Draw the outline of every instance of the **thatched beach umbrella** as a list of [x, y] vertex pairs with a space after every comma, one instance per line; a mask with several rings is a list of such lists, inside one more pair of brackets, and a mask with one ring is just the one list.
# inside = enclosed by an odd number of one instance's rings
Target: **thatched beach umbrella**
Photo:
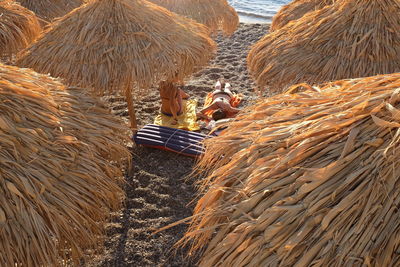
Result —
[[96, 100], [84, 94], [81, 89], [67, 88], [59, 82], [48, 76], [38, 74], [30, 70], [0, 65], [0, 144], [0, 262], [5, 266], [55, 266], [61, 264], [61, 259], [77, 261], [82, 256], [85, 249], [98, 246], [104, 223], [111, 210], [118, 208], [121, 203], [122, 191], [117, 182], [121, 180], [121, 163], [131, 157], [124, 143], [127, 129]]
[[231, 125], [219, 136], [206, 141], [206, 151], [198, 166], [199, 170], [204, 170], [208, 175], [203, 184], [203, 195], [197, 204], [189, 231], [183, 241], [193, 240], [194, 249], [207, 246], [199, 266], [393, 266], [399, 260], [400, 214], [397, 210], [400, 203], [400, 94], [400, 73], [350, 80], [337, 81], [320, 88], [303, 85], [308, 90], [295, 94], [283, 94], [265, 99], [243, 111]]
[[319, 84], [324, 82], [348, 78], [365, 77], [380, 74], [392, 73], [400, 71], [400, 15], [400, 2], [396, 0], [378, 0], [374, 1], [354, 0], [338, 1], [320, 10], [308, 13], [300, 19], [292, 22], [288, 25], [267, 35], [254, 45], [248, 56], [248, 63], [249, 69], [260, 88], [268, 87], [274, 91], [280, 91], [286, 87], [301, 82], [307, 82], [313, 84]]
[[337, 0], [294, 0], [288, 4], [283, 6], [277, 13], [273, 18], [271, 23], [270, 32], [281, 28], [287, 24], [291, 21], [296, 20], [300, 18], [305, 14], [322, 8], [335, 2]]
[[34, 12], [37, 16], [44, 20], [44, 21], [49, 22], [55, 18], [63, 16], [72, 10], [78, 7], [84, 3], [84, 0], [16, 0], [23, 6]]
[[6, 0], [0, 2], [0, 57], [9, 57], [25, 47], [35, 39], [41, 33], [41, 27], [34, 13], [12, 1]]
[[97, 0], [84, 5], [53, 23], [42, 37], [29, 47], [20, 55], [17, 64], [21, 66], [31, 67], [39, 72], [48, 73], [55, 77], [61, 77], [70, 84], [94, 88], [99, 93], [125, 90], [132, 127], [136, 129], [136, 119], [132, 101], [131, 87], [135, 84], [137, 88], [142, 88], [146, 89], [162, 80], [175, 79], [181, 80], [209, 61], [215, 48], [215, 43], [209, 38], [207, 28], [202, 25], [174, 14], [163, 8], [143, 0]]
[[239, 24], [239, 17], [234, 8], [228, 4], [227, 0], [150, 0], [151, 2], [164, 7], [173, 12], [192, 19], [209, 27], [212, 33], [214, 33], [221, 29], [222, 29], [225, 34], [230, 35], [235, 32]]
[[200, 266], [308, 266], [316, 264], [323, 266], [394, 266], [393, 262], [398, 260], [400, 233], [400, 215], [397, 211], [397, 205], [400, 201], [400, 159], [399, 148], [400, 106], [400, 73], [359, 79], [334, 82], [322, 88], [312, 88], [306, 85], [309, 90], [294, 95], [284, 94], [267, 99], [244, 111], [223, 134], [206, 142], [206, 151], [198, 166], [199, 170], [205, 170], [208, 176], [204, 181], [202, 198], [198, 201], [190, 228], [185, 238], [194, 240], [194, 249], [207, 245]]

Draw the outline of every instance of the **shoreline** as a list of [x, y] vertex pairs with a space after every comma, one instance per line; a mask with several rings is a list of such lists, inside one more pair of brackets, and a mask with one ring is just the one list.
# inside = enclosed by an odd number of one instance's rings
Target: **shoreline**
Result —
[[239, 19], [240, 23], [249, 24], [271, 24], [272, 22], [272, 16], [268, 17], [253, 15], [248, 14], [241, 12], [237, 12], [239, 16]]

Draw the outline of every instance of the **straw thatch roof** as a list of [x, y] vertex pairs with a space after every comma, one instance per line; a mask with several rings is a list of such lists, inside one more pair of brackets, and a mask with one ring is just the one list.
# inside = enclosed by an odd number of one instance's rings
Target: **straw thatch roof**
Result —
[[171, 11], [192, 19], [209, 27], [212, 33], [216, 33], [220, 28], [227, 35], [233, 34], [236, 30], [239, 24], [239, 17], [234, 8], [228, 4], [227, 0], [150, 0], [151, 2], [164, 7]]
[[350, 80], [336, 81], [321, 88], [302, 85], [303, 91], [295, 94], [282, 94], [262, 100], [257, 104], [244, 110], [220, 136], [207, 140], [205, 154], [197, 167], [208, 174], [202, 185], [203, 194], [197, 204], [189, 231], [184, 238], [194, 241], [194, 249], [207, 246], [199, 266], [393, 266], [399, 260], [400, 218], [397, 206], [400, 201], [400, 152], [398, 148], [400, 144], [400, 73]]
[[73, 259], [76, 263], [86, 249], [100, 245], [98, 240], [103, 231], [103, 225], [111, 210], [118, 208], [121, 203], [122, 191], [118, 184], [121, 179], [121, 165], [131, 156], [125, 145], [125, 128], [96, 100], [82, 93], [80, 88], [67, 88], [53, 78], [38, 74], [30, 70], [0, 65], [0, 137], [1, 141], [0, 160], [0, 262], [5, 266], [57, 266], [61, 259]]
[[84, 0], [16, 0], [23, 6], [34, 12], [37, 16], [46, 21], [49, 22], [55, 18], [63, 16], [75, 8], [76, 8], [83, 4]]
[[335, 2], [337, 0], [294, 0], [288, 4], [283, 6], [275, 15], [272, 20], [271, 26], [270, 28], [270, 32], [281, 28], [287, 24], [291, 21], [296, 20], [302, 17], [306, 13], [320, 9]]
[[282, 28], [267, 35], [254, 45], [248, 56], [248, 63], [249, 69], [260, 88], [268, 87], [274, 91], [281, 91], [286, 87], [301, 82], [308, 82], [314, 84], [341, 79], [371, 76], [379, 74], [392, 73], [400, 71], [400, 15], [400, 2], [395, 0], [378, 0], [374, 1], [354, 0], [338, 1], [317, 11], [308, 13], [300, 19], [294, 21]]
[[53, 23], [41, 37], [21, 54], [17, 62], [19, 66], [30, 67], [39, 72], [48, 73], [55, 77], [62, 77], [70, 84], [95, 88], [99, 92], [118, 90], [124, 89], [132, 81], [137, 83], [139, 87], [147, 88], [161, 80], [175, 77], [179, 79], [191, 74], [199, 67], [206, 64], [211, 57], [216, 45], [208, 36], [208, 32], [205, 27], [174, 14], [163, 8], [143, 0], [97, 0], [84, 5]]
[[34, 13], [12, 1], [6, 0], [0, 2], [0, 57], [9, 57], [13, 54], [24, 48], [38, 36], [41, 31], [40, 25]]

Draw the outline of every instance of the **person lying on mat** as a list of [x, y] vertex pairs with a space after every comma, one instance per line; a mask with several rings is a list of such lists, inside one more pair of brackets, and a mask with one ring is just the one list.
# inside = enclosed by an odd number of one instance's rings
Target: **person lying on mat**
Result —
[[231, 106], [231, 99], [233, 98], [233, 94], [230, 89], [231, 87], [230, 83], [225, 83], [221, 84], [219, 80], [215, 85], [215, 89], [212, 93], [212, 103], [208, 106], [199, 111], [198, 117], [204, 118], [210, 120], [210, 118], [204, 114], [210, 110], [215, 110], [212, 115], [212, 119], [217, 120], [222, 119], [227, 117], [227, 113], [236, 114], [241, 110]]
[[182, 114], [183, 110], [183, 106], [182, 99], [188, 99], [189, 95], [185, 93], [182, 89], [178, 88], [174, 83], [164, 81], [160, 83], [161, 112], [165, 115], [174, 117], [174, 122], [171, 124], [177, 124], [178, 120], [178, 116]]

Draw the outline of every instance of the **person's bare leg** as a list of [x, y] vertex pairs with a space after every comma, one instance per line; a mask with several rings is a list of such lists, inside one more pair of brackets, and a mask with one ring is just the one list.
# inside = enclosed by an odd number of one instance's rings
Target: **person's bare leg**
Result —
[[232, 113], [236, 113], [240, 112], [240, 109], [234, 107], [233, 108], [230, 104], [227, 111]]
[[183, 102], [182, 97], [179, 91], [177, 97], [176, 103], [177, 101], [177, 114], [180, 115], [183, 111]]
[[227, 112], [234, 113], [236, 114], [237, 113], [241, 110], [236, 108], [235, 108], [230, 105], [230, 104], [226, 102], [228, 101], [219, 101], [217, 102], [218, 106], [218, 107]]
[[218, 107], [218, 105], [216, 101], [213, 102], [213, 103], [199, 111], [199, 112], [204, 114], [206, 112], [210, 110], [217, 109]]
[[224, 88], [224, 92], [225, 91], [232, 93], [230, 89], [231, 89], [231, 87], [230, 83], [226, 83]]
[[171, 112], [173, 116], [173, 120], [174, 119], [172, 123], [170, 124], [175, 125], [178, 123], [178, 114], [177, 114], [179, 111], [179, 104], [177, 100], [178, 99], [172, 98], [172, 96], [171, 95], [170, 104]]
[[198, 119], [201, 118], [206, 120], [210, 120], [212, 119], [208, 116], [200, 112], [197, 112], [196, 115]]

